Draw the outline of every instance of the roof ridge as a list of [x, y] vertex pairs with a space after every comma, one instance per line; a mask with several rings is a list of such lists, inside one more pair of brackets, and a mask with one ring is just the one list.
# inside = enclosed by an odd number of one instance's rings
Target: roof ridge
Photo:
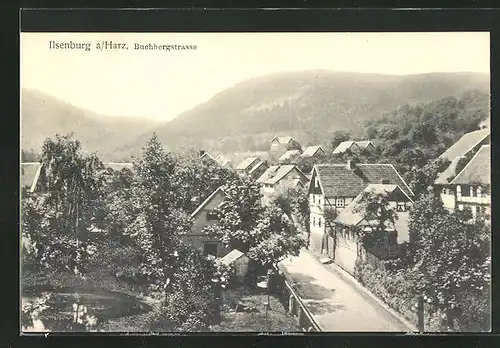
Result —
[[451, 184], [453, 184], [456, 179], [460, 176], [473, 161], [479, 154], [481, 151], [481, 149], [486, 145], [483, 145], [474, 155], [470, 160], [454, 178], [450, 183]]

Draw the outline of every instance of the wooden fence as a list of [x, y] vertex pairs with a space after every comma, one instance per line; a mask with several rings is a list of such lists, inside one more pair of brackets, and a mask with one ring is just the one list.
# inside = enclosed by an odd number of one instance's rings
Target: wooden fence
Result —
[[284, 307], [288, 308], [288, 312], [298, 318], [299, 326], [302, 331], [311, 332], [320, 332], [322, 331], [320, 327], [315, 320], [309, 311], [303, 303], [300, 297], [293, 288], [293, 286], [287, 281], [283, 275], [277, 277], [277, 283], [275, 289], [280, 300]]

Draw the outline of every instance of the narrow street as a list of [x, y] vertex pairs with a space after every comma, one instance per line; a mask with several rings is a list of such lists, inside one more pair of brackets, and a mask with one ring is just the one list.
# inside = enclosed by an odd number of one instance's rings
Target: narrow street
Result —
[[280, 268], [286, 275], [291, 284], [295, 284], [295, 289], [302, 298], [304, 303], [323, 331], [335, 331], [339, 332], [354, 331], [360, 331], [371, 332], [375, 331], [390, 332], [408, 332], [412, 330], [368, 295], [335, 271], [328, 270], [319, 262], [303, 250], [298, 257], [292, 257], [280, 262]]

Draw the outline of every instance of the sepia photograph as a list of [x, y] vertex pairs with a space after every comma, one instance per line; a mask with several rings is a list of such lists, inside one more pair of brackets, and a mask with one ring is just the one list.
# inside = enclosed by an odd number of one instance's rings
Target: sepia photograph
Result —
[[379, 332], [408, 333], [491, 332], [491, 245], [490, 32], [332, 32], [178, 33], [20, 32], [20, 166], [21, 332], [236, 333]]

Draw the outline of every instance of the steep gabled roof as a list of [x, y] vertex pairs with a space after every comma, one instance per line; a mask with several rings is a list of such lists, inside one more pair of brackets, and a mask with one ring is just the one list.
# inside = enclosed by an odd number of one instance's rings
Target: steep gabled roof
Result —
[[242, 162], [240, 162], [236, 168], [238, 170], [247, 170], [252, 164], [255, 160], [261, 160], [257, 157], [247, 157], [249, 158], [245, 158]]
[[218, 155], [215, 159], [218, 164], [222, 167], [231, 165], [231, 161], [228, 159], [223, 155]]
[[448, 166], [443, 172], [439, 173], [434, 183], [440, 185], [445, 185], [451, 183], [447, 180], [451, 180], [450, 181], [454, 178], [457, 173], [456, 174], [456, 169], [459, 162], [462, 158], [465, 158], [463, 156], [459, 156], [452, 160], [450, 164]]
[[451, 161], [460, 156], [464, 156], [470, 151], [487, 138], [490, 134], [490, 130], [491, 129], [487, 128], [467, 133], [464, 135], [455, 143], [442, 154], [438, 157], [442, 159]]
[[215, 162], [217, 162], [208, 152], [204, 152], [200, 157], [200, 159], [209, 159]]
[[255, 172], [256, 170], [262, 166], [266, 166], [266, 163], [264, 162], [259, 162], [254, 166], [253, 166], [251, 170], [250, 169], [249, 174], [251, 174]]
[[334, 150], [333, 153], [335, 154], [342, 153], [346, 151], [352, 147], [360, 147], [353, 141], [343, 141], [345, 142], [341, 142]]
[[469, 162], [456, 177], [452, 180], [451, 184], [491, 184], [491, 164], [490, 145], [483, 145]]
[[398, 191], [404, 195], [411, 203], [412, 200], [407, 194], [396, 185], [392, 184], [369, 184], [364, 190], [357, 195], [349, 205], [342, 210], [334, 221], [340, 223], [351, 226], [354, 226], [360, 223], [364, 218], [364, 217], [361, 211], [357, 211], [361, 204], [364, 199], [364, 195], [367, 193], [380, 194], [390, 194], [396, 191]]
[[234, 249], [226, 255], [220, 259], [220, 262], [226, 265], [230, 265], [231, 264], [240, 258], [247, 255], [244, 254], [244, 253], [237, 249]]
[[314, 166], [323, 194], [327, 197], [355, 197], [370, 184], [378, 184], [385, 180], [390, 184], [398, 185], [408, 197], [414, 197], [413, 193], [396, 170], [391, 164], [353, 164], [353, 168], [350, 170], [346, 164], [319, 164]]
[[355, 142], [357, 146], [358, 145], [361, 148], [366, 148], [370, 145], [374, 146], [374, 145], [371, 141], [367, 140], [369, 141], [357, 141]]
[[222, 188], [223, 187], [219, 187], [207, 198], [201, 203], [191, 215], [192, 218], [196, 216], [200, 210], [204, 208], [212, 199], [217, 193], [221, 193], [224, 195], [226, 195]]
[[21, 163], [21, 177], [20, 179], [21, 187], [27, 187], [30, 192], [34, 192], [42, 169], [42, 163], [36, 162], [28, 162], [26, 163]]
[[270, 141], [273, 142], [276, 140], [281, 144], [287, 144], [294, 139], [290, 136], [282, 136], [276, 137], [276, 136]]
[[293, 150], [289, 150], [284, 153], [279, 159], [279, 161], [282, 161], [293, 158], [295, 156], [299, 156], [301, 154], [299, 150], [295, 149]]
[[305, 158], [314, 156], [318, 151], [321, 151], [324, 155], [325, 153], [321, 146], [308, 146], [304, 151], [301, 156], [301, 157]]
[[[341, 211], [334, 221], [334, 222], [349, 226], [355, 226], [361, 223], [365, 218], [365, 217], [360, 209], [365, 193], [369, 192], [377, 194], [390, 194], [397, 191], [405, 196], [411, 203], [412, 200], [399, 186], [390, 184], [370, 184], [346, 207]], [[389, 228], [394, 228], [398, 233], [398, 242], [401, 243], [408, 240], [408, 222], [409, 212], [397, 212], [397, 217], [398, 217], [393, 226], [386, 226]]]
[[257, 180], [258, 183], [265, 184], [270, 184], [272, 185], [278, 182], [282, 179], [289, 173], [295, 169], [303, 176], [304, 180], [307, 180], [307, 177], [294, 165], [282, 165], [280, 166], [272, 166], [267, 169]]

